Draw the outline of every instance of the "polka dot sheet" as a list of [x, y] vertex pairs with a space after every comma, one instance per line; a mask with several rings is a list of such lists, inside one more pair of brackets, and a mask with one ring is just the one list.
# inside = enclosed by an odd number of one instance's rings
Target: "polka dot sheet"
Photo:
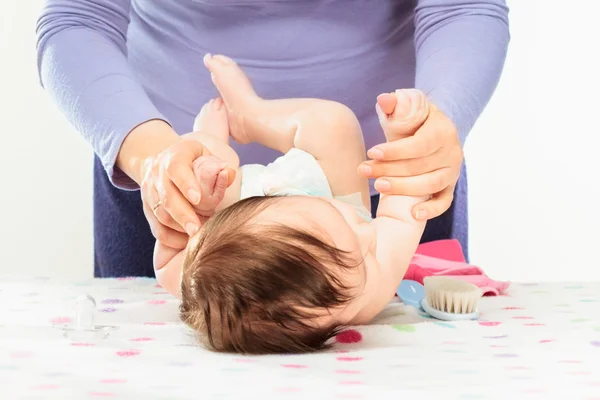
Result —
[[[600, 399], [600, 283], [570, 284], [513, 284], [505, 296], [481, 299], [481, 320], [468, 322], [445, 322], [431, 319], [400, 303], [393, 303], [369, 326], [352, 328], [338, 335], [332, 350], [316, 354], [254, 357], [212, 353], [201, 348], [177, 318], [177, 302], [150, 279], [117, 279], [68, 282], [44, 278], [26, 279], [0, 278], [0, 399], [74, 399], [97, 398], [132, 399], [400, 399], [408, 397], [416, 399], [505, 399], [510, 396], [516, 399]], [[77, 341], [68, 340], [60, 328], [74, 323], [74, 301], [83, 294], [93, 295], [97, 304], [96, 324], [118, 326], [107, 338]]]

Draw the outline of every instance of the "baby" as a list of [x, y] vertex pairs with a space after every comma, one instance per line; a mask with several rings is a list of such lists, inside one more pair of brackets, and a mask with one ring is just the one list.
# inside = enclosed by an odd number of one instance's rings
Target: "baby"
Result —
[[[264, 100], [258, 96], [242, 70], [229, 57], [208, 55], [204, 61], [222, 98], [211, 101], [202, 108], [189, 139], [202, 141], [207, 154], [195, 161], [194, 168], [202, 188], [202, 200], [197, 210], [204, 223], [183, 252], [156, 243], [154, 260], [158, 282], [173, 294], [181, 297], [180, 315], [182, 320], [197, 332], [205, 344], [214, 350], [252, 354], [309, 352], [326, 348], [329, 340], [344, 326], [366, 324], [388, 304], [404, 276], [424, 230], [425, 223], [412, 218], [411, 208], [428, 198], [381, 195], [376, 219], [371, 219], [368, 181], [355, 171], [366, 156], [360, 124], [352, 111], [339, 103], [314, 99]], [[396, 110], [412, 106], [394, 94], [379, 95], [377, 109], [387, 140], [396, 140], [390, 134], [393, 124], [421, 124], [427, 117], [429, 107], [423, 94], [418, 92], [412, 102], [415, 117], [406, 122]], [[246, 165], [240, 168], [237, 154], [228, 144], [229, 136], [243, 144], [255, 142], [285, 154], [268, 166]]]

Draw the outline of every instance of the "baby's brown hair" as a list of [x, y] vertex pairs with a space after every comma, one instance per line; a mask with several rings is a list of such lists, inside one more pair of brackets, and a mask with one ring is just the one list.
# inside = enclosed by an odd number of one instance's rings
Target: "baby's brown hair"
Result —
[[[319, 309], [325, 312], [333, 307], [343, 306], [351, 299], [349, 287], [344, 286], [339, 276], [345, 269], [354, 268], [359, 264], [349, 254], [329, 244], [312, 234], [286, 225], [274, 223], [255, 223], [255, 218], [268, 207], [283, 199], [276, 197], [252, 197], [240, 201], [217, 213], [206, 222], [187, 249], [183, 267], [180, 312], [181, 319], [199, 334], [200, 340], [215, 351], [254, 354], [311, 352], [327, 348], [329, 340], [340, 330], [338, 325], [321, 326], [310, 321], [318, 317], [314, 310]], [[340, 266], [340, 274], [334, 274], [324, 266], [326, 262]]]

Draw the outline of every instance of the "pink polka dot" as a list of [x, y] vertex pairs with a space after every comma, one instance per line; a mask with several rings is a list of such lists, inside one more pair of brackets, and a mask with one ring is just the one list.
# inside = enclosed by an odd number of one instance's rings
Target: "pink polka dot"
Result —
[[130, 357], [139, 355], [141, 353], [140, 351], [136, 349], [131, 349], [133, 350], [125, 350], [116, 352], [116, 355], [120, 357]]
[[348, 381], [343, 381], [339, 382], [341, 386], [342, 385], [361, 385], [364, 383], [361, 381], [354, 380], [350, 380]]
[[490, 345], [491, 348], [504, 348], [507, 346], [501, 345]]
[[57, 389], [61, 386], [53, 384], [43, 384], [34, 387], [35, 390], [52, 390]]
[[342, 357], [337, 357], [338, 362], [339, 361], [348, 362], [360, 361], [364, 359], [361, 357], [354, 357], [344, 356]]
[[16, 358], [21, 359], [28, 358], [32, 357], [33, 353], [25, 351], [17, 351], [10, 354], [11, 359], [12, 358]]
[[147, 304], [157, 305], [161, 305], [166, 303], [166, 300], [151, 300], [147, 302], [149, 303]]
[[133, 277], [119, 277], [115, 279], [118, 281], [129, 281], [134, 280], [137, 278]]
[[302, 389], [294, 387], [283, 387], [285, 388], [281, 388], [277, 389], [278, 392], [287, 393], [297, 393], [302, 391]]
[[168, 295], [169, 293], [165, 291], [160, 291], [162, 292], [154, 292], [151, 294], [156, 295]]
[[89, 396], [98, 397], [110, 397], [115, 396], [115, 393], [107, 392], [91, 392], [90, 391]]
[[163, 287], [159, 284], [154, 285], [155, 288], [161, 288]]
[[530, 320], [535, 318], [528, 316], [514, 316], [511, 318], [521, 320]]
[[341, 353], [339, 354], [349, 353], [349, 350], [336, 350], [335, 353]]
[[137, 342], [145, 342], [152, 341], [155, 339], [148, 337], [140, 337], [136, 338], [132, 338], [130, 341]]
[[78, 347], [94, 347], [95, 345], [94, 343], [76, 342], [75, 343], [71, 343], [71, 346]]
[[56, 317], [50, 320], [51, 323], [54, 324], [65, 324], [72, 323], [72, 318], [63, 316], [59, 316], [61, 317]]
[[524, 308], [520, 307], [514, 307], [511, 306], [502, 308], [504, 310], [524, 310]]
[[488, 327], [492, 327], [497, 326], [501, 324], [501, 322], [485, 321], [480, 321], [479, 324], [481, 326]]
[[99, 383], [106, 384], [119, 384], [127, 382], [125, 379], [103, 379], [99, 381], [101, 382]]
[[298, 369], [309, 368], [305, 365], [295, 364], [282, 364], [284, 365], [280, 365], [285, 368]]
[[361, 341], [362, 339], [362, 335], [359, 331], [350, 329], [339, 333], [336, 337], [336, 341], [339, 343], [346, 344], [357, 343]]
[[522, 325], [526, 326], [530, 326], [534, 327], [539, 326], [545, 326], [545, 324], [539, 323], [527, 323]]
[[163, 326], [167, 324], [164, 322], [144, 322], [144, 325], [161, 326]]
[[526, 389], [522, 391], [522, 393], [527, 394], [540, 394], [545, 393], [545, 390], [543, 389], [539, 389], [534, 388], [530, 389]]
[[544, 340], [540, 340], [539, 343], [541, 344], [554, 342], [554, 340], [548, 339]]
[[354, 374], [359, 374], [363, 372], [356, 370], [336, 370], [335, 372], [339, 374], [349, 374], [347, 375]]

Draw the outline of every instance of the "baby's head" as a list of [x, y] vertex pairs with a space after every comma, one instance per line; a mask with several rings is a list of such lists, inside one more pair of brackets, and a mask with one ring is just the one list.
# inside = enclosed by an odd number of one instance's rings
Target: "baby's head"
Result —
[[333, 200], [311, 197], [294, 196], [290, 197], [255, 197], [243, 200], [219, 212], [210, 219], [190, 242], [183, 266], [181, 291], [182, 301], [180, 312], [182, 320], [196, 331], [207, 346], [217, 351], [246, 353], [250, 354], [307, 352], [323, 349], [342, 326], [349, 324], [362, 307], [358, 299], [363, 295], [367, 270], [365, 266], [374, 258], [374, 230], [349, 205]]

